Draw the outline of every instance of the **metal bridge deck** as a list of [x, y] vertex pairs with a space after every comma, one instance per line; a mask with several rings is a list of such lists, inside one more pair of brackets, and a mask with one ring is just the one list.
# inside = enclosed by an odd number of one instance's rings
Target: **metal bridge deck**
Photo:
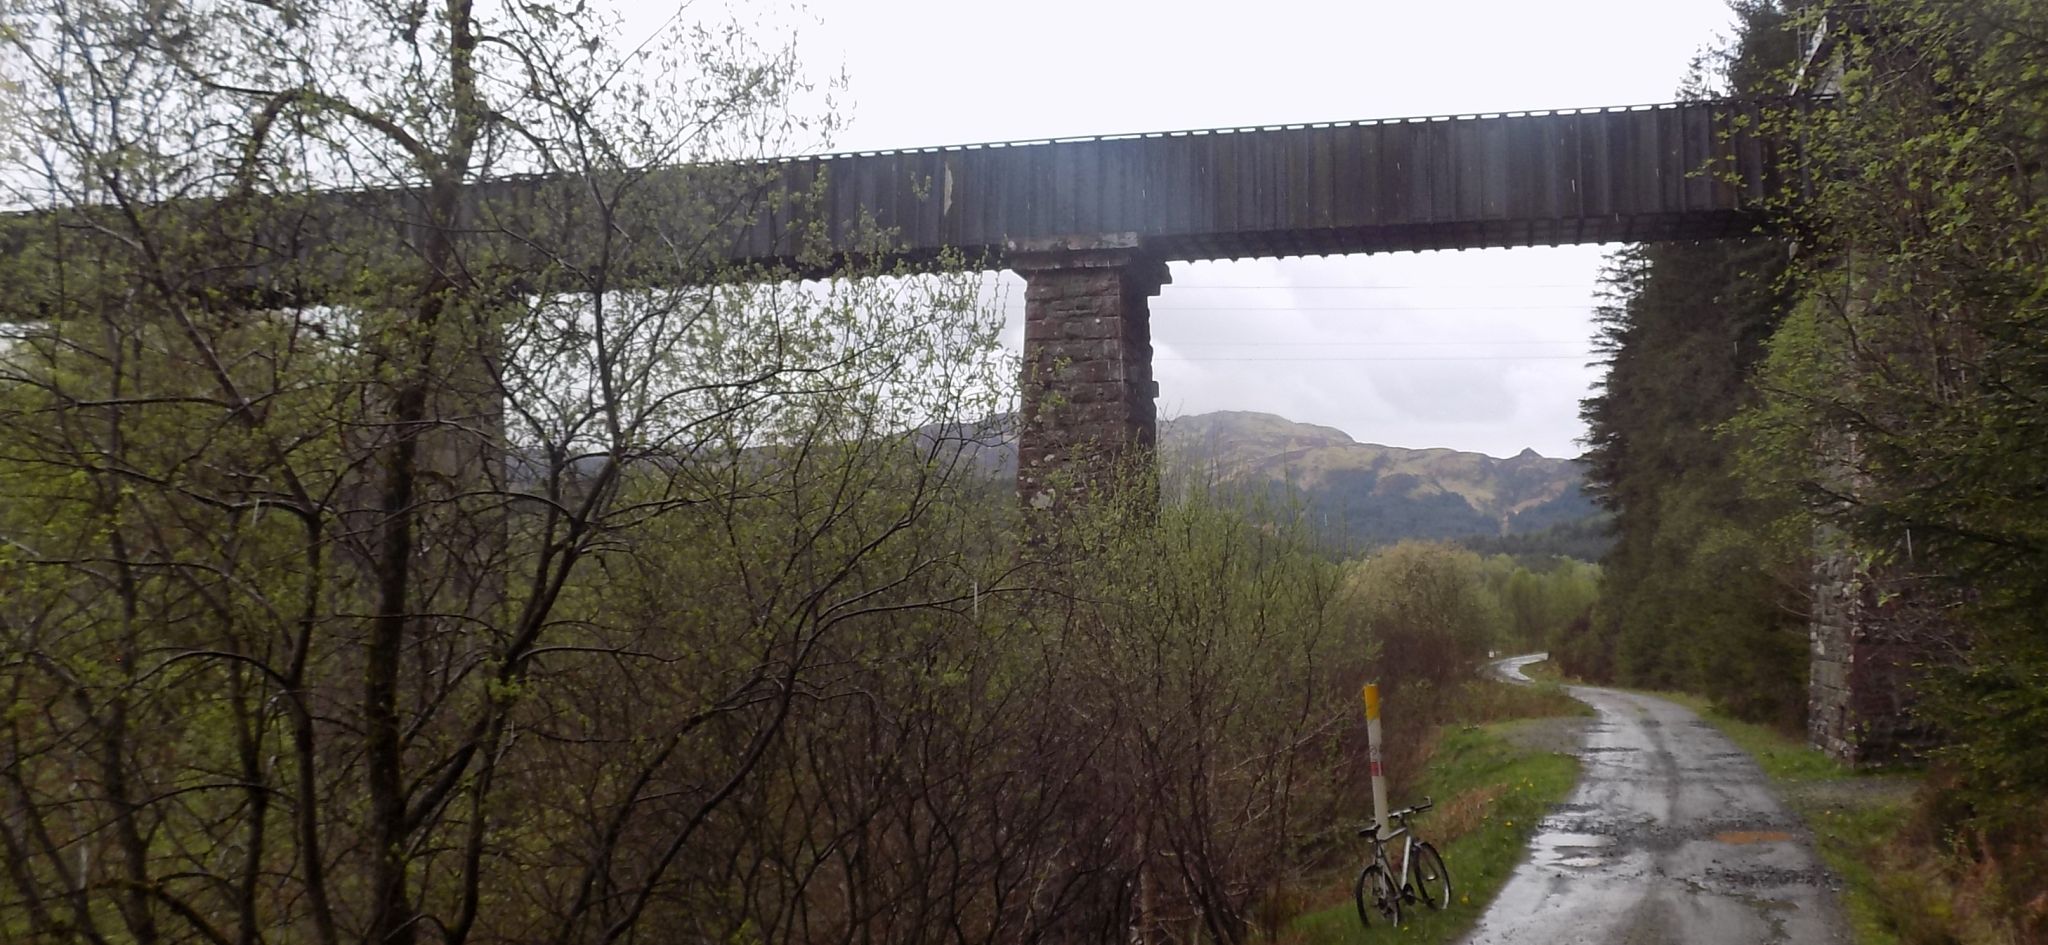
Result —
[[[1707, 101], [1604, 109], [1455, 116], [1181, 132], [840, 155], [778, 162], [759, 206], [729, 253], [737, 261], [794, 261], [792, 237], [818, 225], [847, 247], [863, 214], [897, 235], [900, 251], [913, 257], [946, 248], [999, 255], [1006, 243], [1091, 234], [1135, 234], [1152, 253], [1176, 260], [1721, 237], [1753, 231], [1776, 187], [1773, 148], [1756, 134], [1758, 105], [1733, 101]], [[810, 204], [781, 202], [777, 194], [818, 192]]]
[[[1061, 240], [1134, 240], [1156, 258], [1174, 260], [1705, 238], [1746, 234], [1768, 223], [1767, 204], [1781, 191], [1779, 147], [1756, 131], [1764, 102], [1725, 100], [1582, 110], [1452, 116], [1161, 133], [847, 154], [621, 172], [598, 181], [572, 176], [506, 178], [469, 186], [460, 226], [469, 271], [495, 271], [508, 286], [587, 288], [601, 252], [616, 261], [600, 286], [829, 275], [856, 259], [887, 265], [999, 268], [1009, 247]], [[397, 189], [274, 196], [230, 207], [193, 199], [157, 208], [210, 246], [182, 268], [208, 284], [266, 304], [346, 295], [372, 267], [404, 262], [420, 241], [421, 193]], [[0, 255], [26, 278], [128, 223], [119, 215], [73, 210], [0, 216]], [[17, 298], [0, 307], [42, 306]]]

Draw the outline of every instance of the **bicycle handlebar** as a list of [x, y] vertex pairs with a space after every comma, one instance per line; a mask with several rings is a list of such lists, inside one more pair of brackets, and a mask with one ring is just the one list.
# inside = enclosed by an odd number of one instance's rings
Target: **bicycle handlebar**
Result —
[[[1432, 797], [1426, 796], [1422, 803], [1407, 808], [1389, 812], [1388, 817], [1389, 822], [1403, 821], [1412, 816], [1432, 809], [1434, 805]], [[1358, 836], [1364, 837], [1376, 835], [1378, 823], [1376, 819], [1367, 823], [1358, 830]]]

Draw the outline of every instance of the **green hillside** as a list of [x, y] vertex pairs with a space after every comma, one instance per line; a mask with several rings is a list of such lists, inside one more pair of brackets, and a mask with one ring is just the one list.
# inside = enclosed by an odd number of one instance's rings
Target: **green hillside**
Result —
[[[1222, 411], [1162, 421], [1159, 431], [1159, 462], [1168, 482], [1208, 483], [1226, 492], [1250, 493], [1303, 513], [1326, 543], [1348, 552], [1408, 539], [1457, 540], [1485, 552], [1536, 556], [1563, 555], [1594, 561], [1609, 544], [1603, 517], [1581, 488], [1584, 466], [1578, 460], [1549, 458], [1528, 450], [1507, 459], [1443, 448], [1411, 449], [1358, 442], [1343, 431], [1258, 412]], [[1003, 415], [975, 425], [926, 428], [923, 435], [969, 454], [985, 475], [1005, 482], [1016, 476], [1015, 416]]]
[[1581, 491], [1582, 467], [1574, 460], [1547, 458], [1529, 450], [1507, 459], [1447, 449], [1406, 449], [1358, 442], [1342, 431], [1262, 413], [1226, 411], [1179, 418], [1161, 425], [1161, 456], [1168, 473], [1212, 481], [1227, 488], [1247, 488], [1296, 501], [1328, 539], [1348, 547], [1366, 547], [1408, 538], [1447, 539], [1526, 534], [1584, 521], [1598, 511]]

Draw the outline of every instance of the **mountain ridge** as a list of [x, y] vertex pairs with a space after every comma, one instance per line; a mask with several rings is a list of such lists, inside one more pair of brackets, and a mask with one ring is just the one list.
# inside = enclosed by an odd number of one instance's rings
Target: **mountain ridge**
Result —
[[[1584, 469], [1577, 459], [1552, 459], [1528, 447], [1508, 458], [1443, 447], [1409, 448], [1359, 442], [1341, 430], [1254, 411], [1222, 411], [1178, 418], [1161, 424], [1161, 462], [1171, 469], [1203, 473], [1220, 483], [1277, 485], [1299, 495], [1312, 512], [1342, 517], [1366, 532], [1383, 532], [1367, 519], [1373, 514], [1388, 515], [1421, 526], [1422, 533], [1398, 537], [1455, 537], [1526, 532], [1596, 514], [1581, 490]], [[1438, 509], [1444, 520], [1432, 523], [1403, 504]], [[1481, 518], [1494, 527], [1479, 527]]]
[[[1586, 522], [1600, 513], [1583, 491], [1584, 465], [1577, 459], [1546, 458], [1529, 447], [1508, 458], [1444, 447], [1408, 448], [1360, 442], [1343, 430], [1254, 411], [1218, 411], [1163, 420], [1159, 428], [1159, 464], [1166, 478], [1200, 479], [1225, 491], [1274, 499], [1306, 516], [1330, 543], [1347, 550], [1361, 550], [1405, 539], [1450, 540], [1502, 538]], [[975, 464], [993, 477], [1015, 476], [1014, 416], [1007, 415], [967, 427], [930, 428], [927, 434], [965, 442]]]

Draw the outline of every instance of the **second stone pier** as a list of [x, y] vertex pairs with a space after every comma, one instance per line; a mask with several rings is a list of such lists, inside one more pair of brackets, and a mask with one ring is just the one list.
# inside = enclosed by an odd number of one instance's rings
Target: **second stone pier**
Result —
[[1026, 317], [1017, 484], [1021, 501], [1032, 510], [1060, 509], [1101, 496], [1121, 477], [1148, 475], [1155, 441], [1157, 383], [1153, 380], [1149, 301], [1170, 280], [1165, 262], [1144, 253], [1133, 236], [1111, 236], [1010, 245], [1007, 264], [1026, 279]]

